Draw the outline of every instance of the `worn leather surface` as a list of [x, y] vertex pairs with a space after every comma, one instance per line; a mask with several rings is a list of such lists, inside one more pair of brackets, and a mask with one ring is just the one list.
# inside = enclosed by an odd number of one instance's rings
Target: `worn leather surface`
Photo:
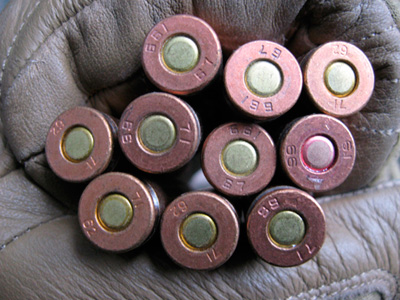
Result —
[[[379, 296], [384, 299], [399, 298], [399, 250], [400, 226], [398, 220], [400, 197], [400, 183], [382, 168], [390, 156], [392, 169], [396, 166], [399, 125], [400, 45], [398, 4], [394, 1], [296, 1], [209, 1], [13, 0], [0, 15], [1, 110], [0, 135], [0, 299], [161, 298], [245, 298], [336, 299]], [[353, 192], [319, 199], [327, 216], [327, 240], [320, 253], [311, 261], [299, 267], [285, 269], [269, 266], [254, 255], [246, 242], [242, 243], [232, 259], [220, 269], [210, 272], [189, 271], [173, 265], [161, 249], [158, 238], [136, 251], [123, 255], [107, 254], [93, 247], [80, 232], [75, 213], [79, 187], [72, 188], [56, 178], [49, 169], [43, 155], [45, 135], [51, 122], [64, 110], [79, 105], [89, 105], [118, 116], [129, 101], [151, 88], [144, 80], [140, 64], [141, 43], [149, 29], [164, 17], [179, 13], [190, 13], [205, 19], [218, 33], [226, 54], [249, 40], [268, 39], [284, 44], [299, 57], [320, 44], [332, 40], [350, 41], [365, 51], [375, 70], [376, 82], [374, 96], [363, 111], [345, 120], [355, 137], [357, 146], [356, 169], [340, 190]], [[379, 174], [381, 185], [361, 189]]]

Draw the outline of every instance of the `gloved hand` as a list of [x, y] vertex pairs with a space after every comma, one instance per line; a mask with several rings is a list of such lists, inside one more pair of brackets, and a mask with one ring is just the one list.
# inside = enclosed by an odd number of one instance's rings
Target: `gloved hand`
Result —
[[[354, 299], [359, 296], [365, 299], [391, 299], [400, 297], [400, 221], [400, 182], [393, 179], [399, 176], [397, 163], [400, 103], [400, 6], [396, 0], [276, 1], [235, 1], [55, 0], [13, 0], [0, 15], [1, 111], [0, 136], [0, 299], [135, 299], [176, 298], [283, 299]], [[78, 188], [57, 179], [46, 163], [43, 144], [50, 124], [64, 110], [80, 105], [88, 105], [117, 116], [130, 101], [147, 90], [140, 65], [141, 46], [146, 34], [155, 23], [168, 16], [180, 13], [193, 14], [202, 18], [216, 30], [226, 53], [251, 40], [269, 39], [285, 45], [297, 56], [303, 55], [316, 46], [332, 40], [349, 41], [365, 51], [375, 69], [376, 83], [373, 96], [364, 111], [344, 120], [355, 137], [357, 148], [356, 168], [341, 189], [353, 192], [318, 199], [326, 213], [328, 238], [316, 258], [298, 267], [281, 268], [268, 265], [258, 258], [245, 243], [224, 266], [214, 271], [206, 272], [191, 271], [175, 266], [158, 245], [158, 236], [145, 246], [130, 253], [121, 255], [107, 253], [95, 248], [82, 234], [76, 216]], [[371, 186], [363, 189], [373, 178], [377, 178]]]

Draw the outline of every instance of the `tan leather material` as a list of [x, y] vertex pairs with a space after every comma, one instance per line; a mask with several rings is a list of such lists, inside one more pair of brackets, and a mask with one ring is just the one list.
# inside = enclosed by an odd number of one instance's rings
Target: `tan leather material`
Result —
[[8, 145], [7, 141], [4, 136], [3, 131], [3, 125], [0, 117], [0, 177], [4, 176], [16, 168], [17, 164], [16, 160], [13, 154]]
[[14, 241], [21, 235], [41, 224], [65, 214], [67, 210], [45, 192], [26, 177], [23, 170], [19, 169], [11, 172], [5, 176], [0, 178], [0, 244], [0, 248]]
[[229, 53], [245, 43], [255, 40], [271, 40], [284, 45], [291, 36], [299, 21], [297, 18], [303, 9], [306, 2], [305, 0], [291, 0], [283, 2], [279, 1], [270, 1], [262, 2], [254, 0], [250, 1], [215, 1], [211, 0], [201, 1], [193, 1], [194, 9], [194, 14], [207, 21], [216, 31], [225, 51]]
[[302, 266], [290, 268], [281, 268], [268, 265], [255, 256], [247, 243], [240, 243], [239, 248], [229, 262], [216, 271], [202, 272], [185, 270], [173, 264], [161, 249], [158, 236], [143, 248], [124, 255], [109, 254], [99, 250], [89, 243], [81, 232], [75, 216], [61, 216], [42, 222], [15, 240], [0, 248], [0, 294], [5, 299], [172, 299], [214, 299], [352, 299], [359, 295], [375, 292], [381, 294], [383, 299], [392, 299], [400, 296], [398, 280], [400, 263], [399, 254], [400, 224], [398, 220], [398, 213], [400, 193], [400, 181], [382, 186], [334, 198], [324, 198], [320, 200], [326, 213], [328, 235], [327, 240], [317, 257]]
[[[400, 176], [397, 160], [399, 146], [400, 64], [400, 33], [396, 2], [392, 0], [280, 1], [236, 1], [54, 0], [13, 0], [0, 15], [0, 84], [0, 299], [162, 299], [217, 298], [242, 299], [353, 299], [360, 296], [400, 299], [400, 226], [398, 220], [400, 209], [400, 181], [392, 180]], [[355, 190], [355, 192], [320, 199], [327, 217], [327, 239], [319, 254], [310, 262], [295, 268], [280, 268], [267, 265], [252, 252], [243, 234], [238, 250], [227, 264], [212, 272], [194, 272], [175, 266], [162, 249], [158, 236], [142, 248], [124, 255], [110, 254], [95, 248], [81, 233], [74, 209], [82, 186], [68, 184], [56, 178], [45, 161], [44, 142], [50, 123], [64, 110], [79, 105], [92, 106], [118, 117], [125, 106], [138, 95], [153, 89], [144, 76], [140, 64], [141, 43], [149, 29], [162, 18], [179, 13], [189, 13], [202, 17], [216, 29], [226, 54], [251, 39], [271, 39], [285, 45], [300, 58], [320, 44], [334, 39], [349, 41], [364, 50], [374, 66], [376, 78], [375, 92], [368, 106], [361, 112], [345, 120], [357, 141], [357, 164], [352, 175], [339, 190]], [[386, 167], [376, 180], [377, 186], [369, 189], [358, 189], [376, 177], [389, 156], [394, 168]]]
[[392, 152], [384, 164], [382, 170], [378, 175], [370, 184], [371, 185], [376, 185], [381, 184], [385, 182], [393, 180], [397, 178], [400, 178], [400, 166], [398, 162], [399, 161], [400, 149], [400, 138], [399, 138]]
[[400, 28], [400, 3], [396, 0], [386, 0], [387, 5], [391, 12], [392, 16], [395, 20], [398, 27]]
[[382, 300], [382, 299], [381, 295], [377, 292], [374, 292], [370, 293], [358, 296], [359, 297], [354, 298], [354, 300]]
[[75, 183], [71, 183], [64, 181], [56, 176], [51, 170], [46, 160], [45, 154], [40, 154], [35, 156], [31, 159], [24, 163], [24, 167], [26, 174], [40, 186], [46, 186], [46, 190], [50, 196], [52, 196], [63, 204], [67, 207], [71, 209], [76, 211], [78, 205], [79, 199], [86, 185], [85, 183], [79, 184]]

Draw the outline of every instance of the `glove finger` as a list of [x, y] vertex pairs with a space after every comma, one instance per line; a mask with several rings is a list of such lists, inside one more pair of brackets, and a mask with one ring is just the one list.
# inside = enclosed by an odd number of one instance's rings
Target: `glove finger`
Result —
[[[356, 1], [336, 1], [319, 5], [315, 2], [308, 2], [304, 10], [301, 24], [290, 44], [291, 49], [302, 49], [296, 54], [301, 55], [312, 47], [333, 40], [341, 40], [350, 42], [363, 50], [371, 62], [375, 72], [375, 90], [367, 106], [360, 112], [343, 120], [354, 135], [357, 148], [357, 155], [355, 168], [340, 190], [355, 189], [371, 181], [378, 173], [382, 165], [386, 161], [398, 140], [399, 126], [399, 113], [398, 100], [400, 88], [400, 71], [399, 67], [400, 49], [400, 39], [399, 30], [394, 21], [387, 5], [384, 1], [375, 1], [371, 3]], [[394, 161], [399, 157], [397, 153], [393, 160]]]

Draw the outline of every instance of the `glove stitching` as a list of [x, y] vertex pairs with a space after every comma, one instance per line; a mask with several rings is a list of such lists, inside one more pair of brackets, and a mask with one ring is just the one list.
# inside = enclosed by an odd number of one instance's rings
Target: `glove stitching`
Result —
[[[365, 12], [368, 5], [368, 1], [366, 0], [361, 0], [359, 4], [355, 7], [348, 10], [341, 9], [343, 10], [339, 11], [343, 13], [346, 12], [358, 13], [357, 19], [353, 22], [351, 22], [347, 28], [342, 32], [341, 32], [339, 36], [345, 36], [351, 30], [355, 28], [359, 28], [361, 23], [362, 25], [364, 22], [363, 18], [364, 14], [364, 10]], [[336, 40], [338, 37], [338, 35], [336, 35]], [[340, 13], [336, 13], [337, 16]]]
[[359, 131], [372, 133], [373, 134], [377, 134], [389, 137], [400, 133], [400, 128], [393, 128], [385, 130], [380, 130], [363, 126], [361, 127], [358, 126], [354, 124], [347, 125]]
[[24, 164], [30, 160], [40, 155], [41, 155], [45, 154], [45, 150], [43, 145], [43, 149], [39, 151], [31, 153], [28, 157], [25, 158], [20, 161], [20, 164]]
[[[14, 36], [11, 44], [8, 48], [6, 54], [6, 58], [3, 60], [0, 75], [0, 86], [2, 85], [3, 73], [4, 75], [5, 68], [8, 61], [10, 55], [15, 45], [15, 43], [19, 35], [26, 25], [30, 19], [30, 18], [32, 15], [36, 10], [42, 1], [43, 0], [39, 0], [28, 14], [26, 17], [26, 18], [21, 24], [17, 32]], [[1, 92], [2, 92], [0, 88], [0, 98], [1, 96]]]
[[388, 271], [383, 269], [374, 269], [366, 271], [348, 278], [343, 279], [339, 281], [332, 282], [327, 285], [323, 284], [317, 288], [313, 288], [305, 292], [300, 293], [295, 296], [291, 296], [285, 300], [292, 300], [297, 299], [304, 296], [308, 298], [313, 291], [317, 292], [321, 290], [321, 288], [327, 288], [332, 287], [333, 284], [344, 284], [347, 282], [356, 278], [361, 278], [362, 276], [372, 272], [373, 271], [378, 271], [383, 273], [388, 277], [386, 280], [382, 278], [375, 278], [370, 281], [365, 282], [361, 283], [357, 283], [347, 287], [343, 288], [337, 287], [341, 289], [334, 292], [329, 293], [325, 292], [317, 296], [313, 296], [311, 299], [316, 300], [314, 299], [322, 298], [328, 296], [332, 296], [350, 289], [353, 289], [377, 282], [388, 282], [388, 279], [395, 279], [397, 287], [399, 280], [395, 275]]
[[396, 187], [400, 187], [400, 180], [398, 179], [394, 179], [396, 180], [389, 181], [378, 185], [373, 187], [365, 188], [364, 189], [348, 193], [339, 194], [337, 195], [318, 198], [318, 202], [321, 204], [328, 203], [334, 200], [343, 198], [344, 197], [349, 197], [363, 195], [369, 193], [374, 192], [385, 189], [390, 188]]
[[388, 0], [385, 0], [383, 1], [384, 3], [388, 9], [393, 20], [395, 24], [395, 26], [400, 33], [400, 26], [399, 26], [396, 24], [400, 21], [398, 20], [396, 20], [395, 14], [395, 10], [390, 6], [392, 5], [390, 5]]
[[[336, 295], [336, 294], [345, 292], [347, 290], [358, 288], [377, 282], [386, 282], [386, 280], [380, 278], [376, 278], [372, 280], [367, 282], [364, 282], [360, 284], [355, 284], [351, 286], [348, 286], [340, 290], [330, 293], [326, 293], [326, 292], [318, 296], [314, 296], [310, 299], [313, 300], [318, 299], [318, 297], [327, 297]], [[388, 274], [388, 275], [392, 275], [392, 277], [396, 278], [393, 274], [389, 273]], [[355, 276], [351, 278], [353, 278], [357, 276], [359, 275], [357, 275]], [[377, 270], [384, 271], [380, 269], [379, 269]]]
[[389, 79], [387, 78], [383, 78], [379, 80], [382, 82], [383, 81], [388, 81], [394, 84], [396, 84], [400, 82], [400, 79], [399, 78]]
[[28, 227], [27, 229], [20, 233], [14, 236], [12, 239], [1, 245], [0, 246], [0, 252], [2, 251], [8, 246], [26, 234], [37, 228], [41, 227], [41, 226], [49, 223], [58, 219], [69, 216], [71, 215], [67, 215], [63, 214], [65, 215], [58, 215], [50, 219], [39, 223], [33, 226]]
[[336, 295], [336, 294], [345, 292], [346, 291], [351, 289], [360, 288], [368, 284], [372, 284], [376, 282], [380, 282], [385, 280], [378, 279], [374, 279], [366, 283], [351, 285], [353, 286], [348, 286], [339, 291], [337, 291], [330, 293], [324, 293], [318, 296], [314, 296], [310, 299], [313, 300], [318, 299], [318, 297], [322, 297], [322, 298]]
[[[98, 2], [98, 0], [93, 0], [93, 2], [86, 6], [82, 7], [82, 9], [81, 10], [76, 12], [75, 15], [71, 16], [67, 19], [61, 23], [55, 28], [44, 38], [42, 42], [40, 42], [34, 50], [33, 50], [28, 58], [24, 59], [25, 64], [19, 69], [17, 74], [14, 77], [14, 79], [18, 77], [23, 69], [26, 67], [26, 63], [28, 62], [32, 62], [31, 60], [32, 56], [34, 56], [41, 47], [43, 45], [47, 42], [49, 38], [53, 36], [59, 29], [76, 17], [84, 10], [89, 7]], [[0, 83], [0, 87], [2, 85], [2, 81], [3, 73], [1, 73]], [[12, 89], [13, 85], [11, 85], [10, 90]], [[19, 31], [17, 35], [20, 33]]]
[[386, 28], [379, 32], [374, 32], [369, 35], [365, 36], [358, 40], [351, 39], [349, 42], [354, 43], [358, 43], [362, 41], [365, 41], [374, 37], [377, 36], [381, 35], [387, 32], [393, 31], [393, 30], [397, 29], [397, 26], [393, 24], [393, 25], [390, 26]]

